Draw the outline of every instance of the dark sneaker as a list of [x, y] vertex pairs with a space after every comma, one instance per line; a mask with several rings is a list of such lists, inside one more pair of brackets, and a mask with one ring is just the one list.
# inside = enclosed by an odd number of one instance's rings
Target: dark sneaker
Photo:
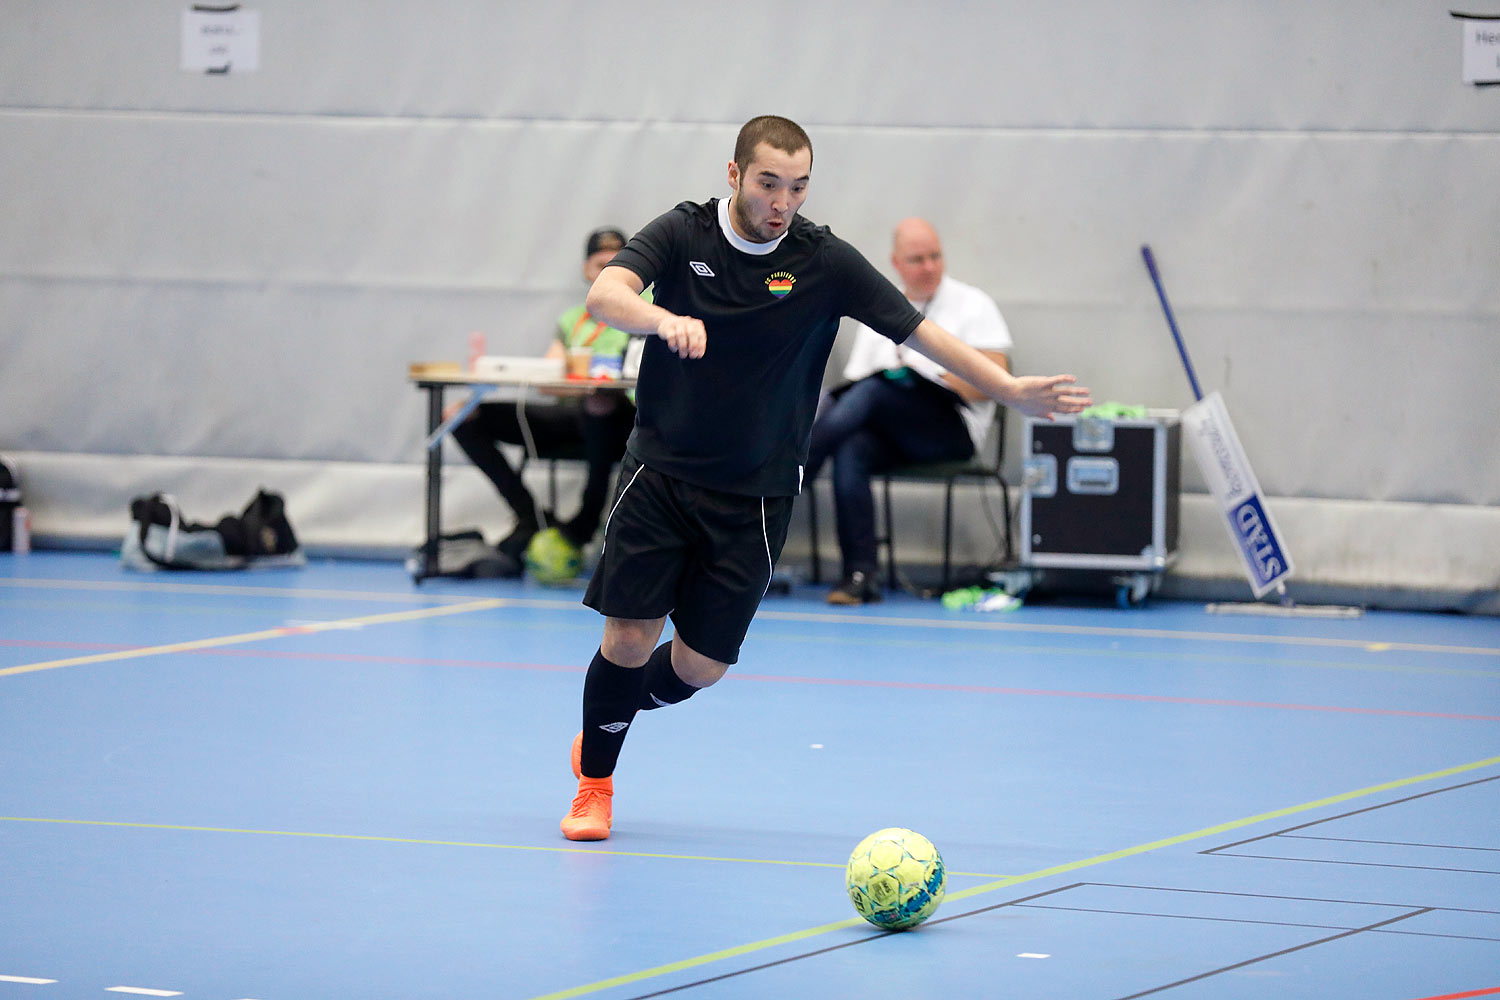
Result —
[[502, 556], [509, 557], [519, 568], [524, 558], [524, 554], [532, 539], [540, 529], [539, 524], [534, 520], [519, 522], [507, 536], [495, 546], [497, 550]]
[[861, 571], [854, 571], [842, 582], [827, 595], [827, 603], [835, 605], [854, 606], [879, 602], [884, 598], [879, 587], [868, 573]]
[[469, 567], [470, 575], [476, 578], [492, 578], [511, 579], [520, 577], [525, 570], [520, 560], [499, 551], [491, 551], [488, 555], [473, 562]]

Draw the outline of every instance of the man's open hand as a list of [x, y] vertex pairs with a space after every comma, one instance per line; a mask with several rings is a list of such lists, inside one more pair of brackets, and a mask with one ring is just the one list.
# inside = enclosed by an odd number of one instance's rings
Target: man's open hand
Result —
[[1070, 374], [1049, 376], [1021, 376], [1017, 378], [1018, 392], [1009, 405], [1028, 416], [1050, 419], [1053, 414], [1075, 414], [1091, 405], [1090, 389], [1076, 385], [1076, 378]]

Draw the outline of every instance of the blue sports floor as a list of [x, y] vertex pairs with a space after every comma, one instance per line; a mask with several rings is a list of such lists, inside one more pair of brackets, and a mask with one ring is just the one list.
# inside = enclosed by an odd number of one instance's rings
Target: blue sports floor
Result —
[[[862, 610], [830, 610], [815, 590], [766, 599], [739, 664], [721, 684], [684, 705], [639, 717], [617, 773], [613, 839], [573, 846], [557, 830], [575, 787], [566, 756], [578, 723], [582, 671], [597, 646], [601, 623], [573, 591], [496, 581], [412, 583], [398, 564], [316, 562], [301, 570], [189, 575], [130, 575], [106, 554], [0, 555], [0, 1000], [182, 995], [195, 1000], [414, 1000], [418, 998], [918, 998], [1404, 1000], [1500, 995], [1500, 620], [1396, 613], [1339, 621], [1211, 615], [1200, 604], [1038, 605], [990, 616], [900, 597]], [[940, 847], [950, 872], [947, 898], [933, 919], [911, 933], [880, 933], [856, 918], [842, 890], [843, 862], [861, 836], [891, 824], [919, 829]]]

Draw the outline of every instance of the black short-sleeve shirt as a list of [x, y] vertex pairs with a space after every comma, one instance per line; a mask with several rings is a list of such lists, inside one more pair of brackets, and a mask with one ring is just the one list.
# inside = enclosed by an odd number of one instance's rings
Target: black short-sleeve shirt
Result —
[[707, 337], [706, 355], [699, 359], [681, 359], [658, 337], [647, 337], [639, 375], [636, 424], [627, 448], [643, 464], [696, 485], [749, 496], [783, 496], [799, 494], [809, 436], [825, 368], [842, 316], [851, 316], [900, 344], [921, 323], [921, 314], [857, 250], [825, 228], [796, 216], [774, 251], [758, 256], [735, 247], [720, 228], [718, 198], [702, 204], [685, 202], [649, 223], [610, 262], [635, 272], [654, 292], [654, 302], [671, 312], [703, 321]]

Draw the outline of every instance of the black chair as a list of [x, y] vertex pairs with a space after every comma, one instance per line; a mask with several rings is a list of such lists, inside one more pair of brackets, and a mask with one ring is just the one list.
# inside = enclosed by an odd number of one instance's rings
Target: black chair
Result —
[[[877, 544], [885, 546], [888, 588], [895, 589], [897, 585], [894, 521], [890, 490], [892, 480], [945, 483], [943, 537], [942, 589], [946, 591], [952, 583], [952, 533], [954, 488], [961, 481], [977, 481], [981, 487], [991, 480], [1000, 486], [1003, 515], [1003, 550], [1007, 564], [1013, 559], [1013, 530], [1007, 483], [1002, 472], [1006, 423], [1006, 406], [996, 403], [993, 423], [979, 454], [967, 460], [903, 465], [875, 474], [882, 480], [883, 534], [877, 538]], [[811, 579], [813, 583], [822, 583], [821, 562], [818, 540], [817, 505], [813, 482], [807, 484], [810, 543]]]
[[[548, 468], [548, 498], [546, 510], [556, 512], [558, 503], [557, 469], [560, 462], [587, 462], [587, 454], [584, 446], [580, 444], [576, 446], [539, 449], [539, 454], [534, 457], [538, 461], [546, 461]], [[532, 457], [523, 448], [521, 458], [517, 468], [517, 475], [523, 474]]]

